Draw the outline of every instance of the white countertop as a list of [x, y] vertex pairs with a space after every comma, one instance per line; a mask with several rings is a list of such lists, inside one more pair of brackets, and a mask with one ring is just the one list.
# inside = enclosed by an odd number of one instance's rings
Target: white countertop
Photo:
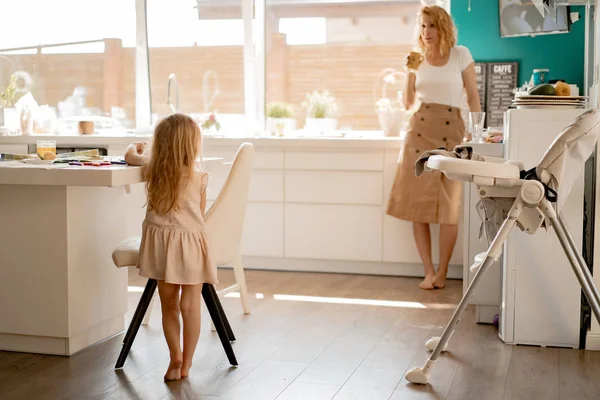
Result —
[[121, 186], [143, 182], [141, 167], [116, 165], [99, 167], [73, 166], [66, 164], [35, 165], [27, 164], [17, 161], [0, 162], [0, 185], [36, 185], [59, 186], [79, 186], [108, 187]]
[[[238, 146], [244, 142], [251, 142], [260, 147], [330, 147], [361, 148], [399, 148], [403, 140], [399, 137], [386, 137], [374, 134], [368, 135], [361, 135], [353, 133], [345, 136], [324, 136], [320, 137], [298, 136], [276, 137], [270, 136], [260, 137], [226, 137], [205, 135], [203, 139], [204, 145], [212, 147], [228, 146]], [[59, 146], [84, 146], [127, 146], [130, 142], [141, 141], [151, 141], [153, 135], [149, 133], [128, 133], [124, 132], [122, 134], [54, 135], [0, 136], [0, 145], [35, 144], [37, 140], [55, 140]]]

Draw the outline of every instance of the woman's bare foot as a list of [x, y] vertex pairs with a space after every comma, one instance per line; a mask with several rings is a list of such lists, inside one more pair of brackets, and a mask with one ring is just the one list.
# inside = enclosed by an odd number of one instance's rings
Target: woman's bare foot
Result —
[[181, 378], [187, 378], [189, 375], [189, 371], [191, 368], [192, 364], [190, 361], [188, 365], [188, 363], [183, 363], [181, 367]]
[[447, 274], [441, 274], [438, 272], [439, 273], [435, 275], [433, 280], [433, 284], [434, 288], [436, 288], [441, 289], [445, 287], [446, 275]]
[[434, 289], [434, 285], [433, 284], [435, 276], [434, 274], [426, 274], [424, 280], [419, 284], [419, 288], [426, 290], [430, 290]]
[[180, 380], [182, 377], [181, 368], [182, 370], [182, 361], [179, 359], [171, 359], [168, 369], [164, 377], [165, 382], [166, 381], [173, 381]]

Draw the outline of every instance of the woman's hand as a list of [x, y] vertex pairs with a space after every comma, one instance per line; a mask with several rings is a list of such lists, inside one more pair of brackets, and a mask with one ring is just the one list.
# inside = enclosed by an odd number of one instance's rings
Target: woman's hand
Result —
[[423, 61], [423, 56], [419, 53], [415, 52], [411, 52], [406, 56], [405, 61], [405, 67], [409, 72], [418, 70], [418, 69]]

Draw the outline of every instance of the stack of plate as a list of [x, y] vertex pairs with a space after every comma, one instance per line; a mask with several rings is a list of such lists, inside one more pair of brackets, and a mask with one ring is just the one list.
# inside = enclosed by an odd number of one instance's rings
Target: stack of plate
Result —
[[560, 96], [538, 95], [523, 95], [516, 98], [512, 101], [511, 107], [515, 107], [519, 109], [530, 108], [585, 108], [586, 104], [586, 96]]

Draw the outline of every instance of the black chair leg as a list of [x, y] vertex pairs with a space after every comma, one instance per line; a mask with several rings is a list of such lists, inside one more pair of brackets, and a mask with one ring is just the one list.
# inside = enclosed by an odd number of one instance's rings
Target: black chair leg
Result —
[[202, 290], [202, 295], [221, 342], [229, 361], [231, 365], [236, 366], [239, 364], [233, 351], [227, 330], [224, 323], [223, 315], [219, 312], [219, 308], [217, 305], [218, 300], [213, 293], [215, 290], [211, 284], [204, 283]]
[[116, 369], [122, 368], [126, 359], [146, 313], [157, 286], [157, 281], [153, 279], [149, 279], [143, 292], [124, 340], [123, 347], [119, 355], [115, 368]]
[[[154, 294], [155, 289], [150, 293], [146, 293], [152, 288], [149, 287], [150, 283], [150, 279], [146, 285], [146, 286], [134, 313], [132, 320], [132, 322], [141, 319], [143, 322], [143, 319], [147, 310], [143, 308], [144, 303], [143, 299], [147, 296], [150, 296], [150, 300]], [[127, 342], [130, 338], [133, 331], [134, 324], [130, 322], [126, 335], [124, 336], [123, 343]], [[157, 286], [155, 280], [154, 288]]]
[[215, 299], [216, 306], [218, 310], [226, 330], [228, 337], [230, 341], [235, 341], [236, 339], [231, 327], [229, 323], [226, 315], [223, 309], [219, 298], [214, 285], [209, 285], [209, 289], [213, 298]]

